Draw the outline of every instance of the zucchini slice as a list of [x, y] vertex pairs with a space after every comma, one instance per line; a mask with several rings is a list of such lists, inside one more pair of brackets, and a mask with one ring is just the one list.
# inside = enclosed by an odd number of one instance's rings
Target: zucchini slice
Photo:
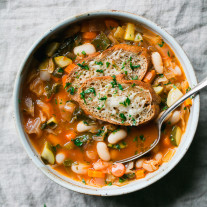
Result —
[[51, 128], [52, 129], [56, 128], [57, 126], [57, 119], [56, 121], [55, 117], [50, 118], [47, 122], [47, 126]]
[[41, 154], [41, 157], [44, 163], [47, 164], [54, 164], [55, 162], [55, 156], [52, 149], [52, 145], [48, 142], [46, 140], [46, 142], [44, 146], [43, 150]]
[[174, 126], [171, 133], [170, 138], [171, 142], [174, 146], [178, 146], [180, 142], [182, 134], [182, 131], [180, 127], [178, 126]]

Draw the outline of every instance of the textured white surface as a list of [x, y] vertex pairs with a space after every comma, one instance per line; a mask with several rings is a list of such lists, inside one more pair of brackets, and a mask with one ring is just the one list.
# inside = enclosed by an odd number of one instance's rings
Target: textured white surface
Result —
[[196, 136], [188, 152], [176, 168], [161, 180], [144, 190], [120, 197], [114, 197], [104, 198], [84, 195], [65, 189], [49, 180], [46, 176], [41, 173], [28, 157], [21, 144], [17, 136], [12, 118], [12, 95], [13, 85], [17, 71], [23, 57], [32, 44], [47, 30], [61, 20], [70, 16], [91, 10], [104, 9], [118, 9], [128, 11], [142, 15], [146, 17], [165, 28], [168, 32], [174, 36], [184, 49], [192, 62], [199, 80], [207, 75], [207, 1], [205, 0], [139, 0], [132, 0], [128, 1], [124, 0], [55, 0], [37, 0], [33, 1], [25, 0], [0, 0], [0, 62], [1, 66], [0, 71], [0, 116], [1, 129], [0, 138], [1, 142], [0, 149], [1, 154], [0, 159], [0, 206], [24, 207], [25, 206], [44, 206], [44, 202], [48, 207], [55, 206], [106, 206], [110, 207], [115, 206], [132, 206], [136, 205], [143, 206], [195, 206], [199, 207], [207, 206], [207, 134], [206, 124], [207, 120], [207, 88], [201, 94], [201, 115]]

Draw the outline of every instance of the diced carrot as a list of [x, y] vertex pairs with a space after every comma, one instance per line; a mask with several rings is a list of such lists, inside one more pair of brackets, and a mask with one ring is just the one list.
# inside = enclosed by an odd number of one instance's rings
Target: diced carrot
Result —
[[171, 142], [168, 136], [166, 136], [163, 140], [163, 145], [166, 147], [170, 147], [171, 145], [172, 147]]
[[192, 106], [192, 102], [191, 98], [189, 98], [185, 100], [184, 103], [185, 107]]
[[112, 174], [117, 177], [120, 177], [124, 175], [125, 171], [125, 166], [121, 163], [116, 163], [112, 165]]
[[76, 133], [72, 131], [69, 132], [65, 135], [66, 137], [69, 141], [75, 138], [76, 137]]
[[63, 87], [65, 87], [67, 78], [67, 75], [65, 75], [62, 77], [62, 81]]
[[136, 179], [140, 179], [145, 177], [145, 170], [143, 169], [139, 169], [141, 170], [137, 170], [135, 173], [136, 177]]
[[59, 78], [58, 78], [52, 75], [51, 78], [56, 82], [57, 82], [61, 79]]
[[82, 33], [82, 38], [85, 39], [94, 39], [97, 35], [97, 33], [95, 32], [86, 32]]
[[103, 173], [103, 172], [91, 169], [88, 169], [88, 175], [89, 177], [100, 178], [105, 178], [105, 173]]
[[71, 64], [70, 64], [63, 70], [67, 73], [70, 73], [72, 69], [77, 65], [73, 63]]
[[152, 83], [152, 82], [154, 79], [156, 75], [156, 74], [155, 70], [151, 70], [151, 71], [147, 73], [143, 81], [147, 83]]
[[168, 149], [167, 153], [165, 154], [163, 158], [162, 157], [163, 162], [167, 162], [171, 160], [175, 152], [175, 149]]
[[108, 29], [113, 29], [111, 28], [118, 27], [119, 26], [118, 22], [112, 19], [107, 19], [109, 20], [105, 20], [105, 24]]
[[51, 134], [49, 134], [47, 138], [47, 139], [51, 144], [55, 146], [55, 145], [60, 144], [60, 140], [59, 140], [58, 136]]

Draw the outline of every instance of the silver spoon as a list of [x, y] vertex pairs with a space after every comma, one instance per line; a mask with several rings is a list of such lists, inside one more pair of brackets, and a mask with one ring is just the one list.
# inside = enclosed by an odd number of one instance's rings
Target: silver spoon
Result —
[[116, 163], [124, 163], [135, 160], [136, 159], [142, 156], [150, 151], [159, 143], [161, 135], [161, 127], [163, 123], [163, 122], [170, 113], [175, 109], [182, 103], [187, 99], [198, 92], [202, 89], [207, 86], [207, 79], [206, 77], [203, 81], [198, 84], [188, 92], [184, 95], [170, 107], [164, 112], [160, 118], [156, 120], [156, 124], [158, 129], [158, 136], [157, 138], [148, 150], [143, 152], [140, 154], [135, 155], [131, 157], [120, 160], [115, 162]]

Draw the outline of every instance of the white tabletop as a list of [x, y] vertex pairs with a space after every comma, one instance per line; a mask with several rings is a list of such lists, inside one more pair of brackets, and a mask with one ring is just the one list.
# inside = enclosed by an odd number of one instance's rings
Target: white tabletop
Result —
[[184, 207], [191, 206], [207, 206], [207, 88], [201, 94], [201, 112], [199, 124], [195, 138], [189, 150], [179, 164], [171, 172], [158, 182], [143, 190], [124, 196], [105, 198], [84, 195], [65, 189], [52, 181], [44, 175], [32, 162], [28, 157], [21, 144], [17, 136], [12, 118], [12, 97], [13, 85], [17, 71], [21, 61], [33, 42], [37, 40], [44, 32], [61, 20], [67, 17], [87, 11], [101, 9], [116, 9], [128, 11], [142, 15], [159, 24], [172, 34], [184, 49], [192, 62], [199, 80], [207, 76], [207, 0], [201, 0], [103, 0], [13, 0], [0, 0], [0, 113], [0, 122], [1, 126], [0, 141], [0, 206], [24, 207], [29, 206], [42, 206], [47, 205], [47, 207], [78, 206], [108, 206], [106, 207], [123, 206], [180, 206]]

